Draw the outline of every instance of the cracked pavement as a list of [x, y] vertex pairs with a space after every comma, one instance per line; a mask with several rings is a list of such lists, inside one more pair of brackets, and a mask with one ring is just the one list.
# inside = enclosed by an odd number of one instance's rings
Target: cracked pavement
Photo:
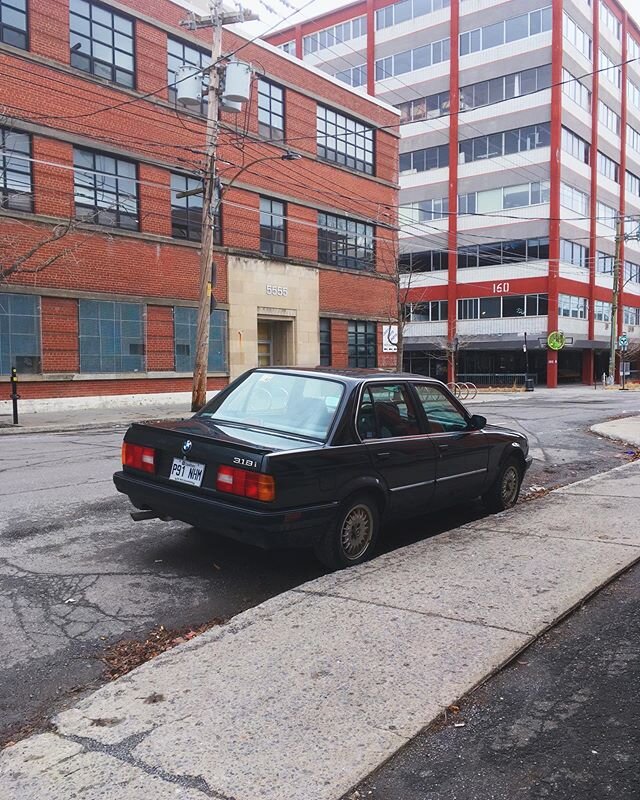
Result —
[[[116, 493], [110, 477], [119, 465], [122, 429], [81, 432], [20, 435], [0, 438], [0, 496], [3, 512], [0, 522], [0, 613], [4, 622], [0, 633], [0, 742], [8, 740], [23, 724], [34, 722], [73, 701], [77, 693], [101, 684], [103, 667], [99, 657], [107, 645], [122, 638], [144, 638], [150, 629], [161, 624], [170, 629], [196, 626], [215, 618], [228, 618], [322, 574], [322, 569], [306, 551], [264, 552], [217, 537], [203, 535], [180, 523], [131, 522], [127, 500]], [[622, 463], [624, 447], [589, 434], [587, 426], [627, 411], [639, 413], [640, 396], [584, 391], [585, 403], [532, 395], [512, 403], [486, 403], [471, 408], [493, 421], [527, 431], [536, 460], [524, 486], [551, 486], [575, 480]], [[483, 511], [476, 504], [387, 530], [386, 549], [396, 548], [482, 517]]]

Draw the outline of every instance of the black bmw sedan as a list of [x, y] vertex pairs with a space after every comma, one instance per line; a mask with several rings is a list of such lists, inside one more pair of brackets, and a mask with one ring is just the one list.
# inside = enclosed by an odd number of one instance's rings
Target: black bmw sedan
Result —
[[187, 421], [133, 424], [126, 433], [122, 450], [122, 470], [114, 474], [114, 483], [140, 511], [132, 513], [133, 519], [174, 519], [263, 547], [312, 546], [321, 562], [334, 569], [357, 564], [372, 556], [383, 519], [420, 514], [480, 497], [491, 511], [503, 510], [516, 504], [523, 476], [530, 463], [527, 438], [519, 433], [487, 425], [485, 418], [469, 414], [442, 382], [416, 375], [362, 370], [259, 368], [245, 373]]

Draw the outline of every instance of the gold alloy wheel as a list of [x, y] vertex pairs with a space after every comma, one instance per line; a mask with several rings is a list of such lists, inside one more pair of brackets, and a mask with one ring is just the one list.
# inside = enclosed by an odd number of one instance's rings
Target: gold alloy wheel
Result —
[[359, 559], [366, 551], [371, 543], [373, 535], [373, 517], [369, 508], [363, 504], [359, 504], [352, 507], [346, 515], [343, 521], [340, 534], [340, 544], [345, 558], [351, 561]]
[[513, 506], [517, 498], [519, 488], [520, 478], [519, 471], [515, 465], [509, 465], [504, 473], [502, 480], [501, 495], [503, 506], [506, 508]]

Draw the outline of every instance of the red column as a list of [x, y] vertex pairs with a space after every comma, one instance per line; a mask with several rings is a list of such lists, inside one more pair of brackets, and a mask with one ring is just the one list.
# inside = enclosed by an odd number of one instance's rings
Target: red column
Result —
[[302, 24], [300, 23], [295, 26], [295, 54], [297, 58], [303, 60], [304, 56], [303, 49], [303, 45]]
[[[561, 134], [562, 96], [561, 92], [563, 44], [563, 0], [556, 0], [553, 4], [552, 35], [552, 78], [551, 101], [551, 143], [549, 253], [548, 298], [548, 333], [558, 329], [558, 293], [560, 238], [560, 228]], [[558, 367], [558, 353], [548, 348], [547, 353], [547, 386], [554, 389], [557, 385]]]
[[367, 91], [369, 95], [375, 96], [375, 15], [374, 0], [367, 0], [366, 7], [367, 31], [366, 57], [367, 71]]
[[[626, 209], [626, 153], [627, 131], [627, 91], [628, 69], [627, 61], [628, 57], [627, 39], [628, 27], [628, 14], [625, 12], [622, 18], [622, 87], [621, 110], [620, 153], [620, 202], [619, 211], [624, 217]], [[618, 301], [617, 332], [619, 336], [624, 331], [623, 318], [624, 274], [625, 245], [624, 237], [621, 244], [620, 271], [618, 276], [619, 296]], [[616, 364], [616, 374], [618, 371], [618, 358]]]
[[589, 296], [588, 339], [593, 340], [595, 336], [595, 317], [594, 312], [596, 281], [597, 243], [597, 204], [598, 182], [597, 160], [598, 144], [598, 114], [599, 92], [599, 77], [598, 73], [599, 63], [599, 6], [593, 8], [593, 26], [592, 30], [593, 48], [593, 76], [591, 114], [590, 181], [590, 201], [589, 274]]
[[[457, 326], [457, 251], [458, 211], [458, 146], [459, 78], [459, 34], [460, 0], [452, 0], [451, 5], [450, 32], [450, 98], [449, 143], [448, 226], [448, 285], [447, 289], [448, 311], [448, 338], [451, 343], [456, 336]], [[448, 369], [448, 381], [454, 380], [453, 367], [449, 362]]]

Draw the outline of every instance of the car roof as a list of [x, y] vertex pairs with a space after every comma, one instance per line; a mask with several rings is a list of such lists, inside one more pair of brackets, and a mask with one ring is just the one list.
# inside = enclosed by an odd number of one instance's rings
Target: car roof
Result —
[[436, 384], [442, 384], [439, 380], [422, 375], [411, 373], [391, 371], [381, 368], [342, 368], [318, 367], [260, 367], [253, 371], [288, 374], [333, 378], [341, 378], [351, 383], [358, 383], [366, 380], [383, 378], [393, 380], [417, 380], [430, 382]]

